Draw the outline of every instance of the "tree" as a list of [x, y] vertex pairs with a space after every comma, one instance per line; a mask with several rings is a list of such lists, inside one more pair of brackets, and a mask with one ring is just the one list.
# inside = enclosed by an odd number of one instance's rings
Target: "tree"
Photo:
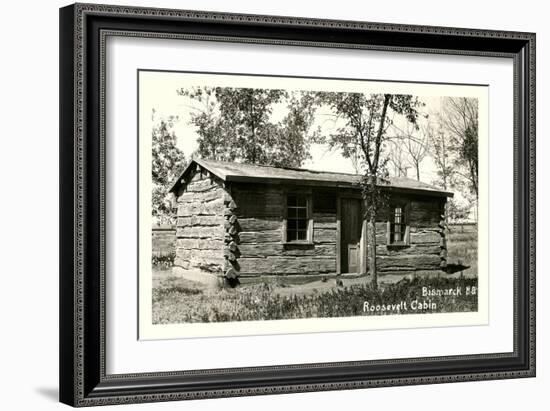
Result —
[[[314, 94], [303, 92], [289, 93], [283, 90], [221, 87], [212, 88], [204, 87], [190, 89], [182, 89], [177, 92], [203, 105], [199, 107], [195, 107], [191, 116], [191, 123], [197, 127], [198, 139], [198, 154], [205, 158], [226, 161], [236, 161], [253, 164], [290, 167], [299, 167], [310, 155], [308, 148], [319, 132], [310, 132], [314, 119]], [[273, 122], [273, 111], [276, 106], [281, 110], [280, 106], [286, 104], [286, 114], [280, 122]]]
[[388, 151], [388, 164], [392, 166], [393, 170], [391, 174], [397, 177], [407, 177], [409, 167], [407, 159], [407, 155], [404, 149], [401, 138], [397, 140], [393, 139], [390, 142], [390, 148]]
[[449, 97], [444, 99], [443, 104], [443, 111], [441, 117], [441, 122], [451, 137], [451, 148], [456, 154], [455, 162], [456, 172], [463, 176], [467, 181], [470, 192], [475, 195], [477, 201], [478, 195], [478, 100], [474, 98], [459, 97], [461, 98]]
[[233, 149], [238, 152], [237, 158], [245, 163], [271, 165], [271, 159], [267, 152], [272, 145], [277, 143], [277, 129], [270, 119], [273, 112], [273, 105], [281, 101], [286, 94], [284, 90], [221, 87], [217, 87], [214, 92], [218, 102], [222, 122], [234, 130], [235, 136]]
[[206, 88], [180, 89], [177, 94], [188, 97], [200, 105], [190, 107], [192, 111], [191, 116], [191, 123], [196, 127], [199, 138], [197, 139], [198, 147], [197, 151], [202, 157], [215, 160], [224, 161], [233, 161], [238, 153], [234, 149], [235, 136], [233, 128], [229, 127], [228, 124], [223, 122], [219, 115], [218, 105], [215, 96], [215, 90], [211, 88], [205, 87]]
[[292, 167], [296, 168], [301, 166], [305, 160], [311, 158], [310, 148], [311, 144], [322, 140], [320, 134], [319, 128], [311, 130], [315, 119], [316, 105], [315, 94], [307, 92], [292, 92], [287, 104], [287, 114], [274, 128], [276, 131], [276, 138], [272, 145], [266, 148], [269, 165], [281, 167]]
[[469, 205], [460, 204], [454, 199], [449, 199], [446, 204], [445, 215], [445, 222], [452, 221], [457, 222], [465, 221], [468, 217], [470, 209]]
[[420, 127], [416, 124], [408, 123], [405, 132], [404, 138], [403, 140], [405, 149], [408, 155], [411, 166], [415, 169], [417, 181], [420, 181], [420, 165], [427, 155], [428, 153], [428, 132], [425, 125]]
[[464, 137], [459, 146], [460, 158], [467, 168], [467, 178], [468, 178], [472, 193], [474, 193], [477, 200], [479, 195], [478, 178], [478, 124], [476, 120], [467, 126], [464, 131]]
[[[176, 146], [176, 137], [172, 129], [175, 118], [170, 116], [168, 119], [161, 119], [152, 131], [152, 215], [160, 224], [173, 224], [175, 219], [175, 214], [171, 204], [168, 198], [169, 194], [168, 191], [172, 182], [176, 178], [186, 165], [184, 153]], [[155, 121], [155, 112], [153, 109], [153, 121]]]
[[371, 275], [373, 288], [377, 288], [376, 248], [376, 222], [378, 210], [384, 207], [387, 201], [386, 194], [382, 187], [387, 182], [388, 174], [387, 169], [388, 157], [384, 150], [388, 138], [387, 133], [388, 128], [393, 122], [389, 112], [405, 117], [407, 121], [416, 124], [419, 113], [416, 109], [423, 104], [417, 98], [409, 95], [343, 93], [322, 92], [318, 94], [320, 101], [330, 107], [334, 113], [343, 123], [329, 138], [329, 144], [333, 147], [341, 147], [343, 157], [349, 158], [356, 155], [360, 156], [363, 167], [363, 174], [361, 183], [363, 196], [366, 204], [366, 217], [368, 221], [369, 270]]
[[437, 179], [434, 183], [446, 191], [451, 188], [453, 184], [454, 164], [452, 157], [450, 137], [441, 126], [436, 131], [432, 125], [428, 125], [426, 130], [429, 137], [430, 153], [436, 167]]

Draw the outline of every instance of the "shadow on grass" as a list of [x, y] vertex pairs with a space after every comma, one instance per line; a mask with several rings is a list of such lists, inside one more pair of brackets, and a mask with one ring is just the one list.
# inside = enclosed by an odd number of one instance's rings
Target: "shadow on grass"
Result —
[[441, 269], [445, 272], [449, 274], [453, 274], [457, 272], [466, 270], [467, 269], [471, 267], [461, 264], [447, 264], [445, 268]]

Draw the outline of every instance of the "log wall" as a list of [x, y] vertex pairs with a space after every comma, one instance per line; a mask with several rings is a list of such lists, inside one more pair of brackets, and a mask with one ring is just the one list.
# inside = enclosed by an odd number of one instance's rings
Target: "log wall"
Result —
[[[285, 275], [335, 274], [337, 269], [338, 223], [334, 199], [338, 193], [309, 191], [313, 202], [313, 233], [312, 242], [307, 244], [283, 243], [284, 218], [286, 205], [286, 193], [289, 188], [276, 185], [242, 184], [233, 184], [224, 188], [224, 184], [208, 173], [197, 171], [178, 198], [178, 216], [176, 228], [176, 254], [175, 265], [186, 269], [212, 272], [230, 279], [278, 274]], [[446, 265], [446, 245], [444, 225], [442, 219], [444, 200], [433, 197], [422, 198], [416, 196], [406, 199], [409, 205], [410, 245], [404, 246], [387, 246], [387, 221], [388, 211], [382, 211], [376, 228], [377, 248], [377, 266], [380, 273], [405, 272], [420, 270], [437, 270]]]
[[313, 213], [313, 244], [301, 244], [283, 243], [283, 220], [286, 204], [285, 187], [270, 185], [260, 185], [248, 186], [244, 184], [231, 186], [231, 198], [237, 206], [233, 213], [238, 218], [238, 237], [232, 240], [237, 241], [238, 253], [236, 263], [232, 263], [232, 268], [237, 271], [239, 277], [280, 274], [285, 275], [303, 275], [312, 274], [335, 273], [336, 269], [336, 214], [320, 213]]
[[179, 194], [177, 202], [178, 208], [176, 230], [176, 257], [174, 263], [175, 267], [180, 267], [186, 270], [197, 270], [210, 272], [218, 274], [222, 272], [224, 265], [223, 249], [224, 239], [223, 223], [224, 219], [224, 190], [219, 181], [207, 173], [197, 171], [185, 187], [185, 191]]
[[409, 206], [408, 212], [410, 229], [410, 241], [408, 246], [387, 246], [387, 217], [389, 210], [382, 211], [380, 220], [376, 226], [376, 238], [377, 268], [380, 273], [391, 272], [406, 272], [424, 270], [438, 270], [446, 266], [446, 234], [443, 219], [445, 201], [435, 197], [421, 197], [416, 196], [407, 198], [399, 198], [408, 202]]

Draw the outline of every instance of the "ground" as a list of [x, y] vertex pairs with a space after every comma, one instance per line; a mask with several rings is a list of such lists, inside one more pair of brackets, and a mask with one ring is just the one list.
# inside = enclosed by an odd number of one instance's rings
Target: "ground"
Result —
[[[338, 285], [334, 279], [298, 284], [269, 281], [243, 285], [236, 288], [210, 287], [171, 274], [171, 270], [165, 267], [153, 269], [153, 323], [209, 322], [282, 319], [320, 317], [332, 317], [392, 314], [382, 310], [364, 311], [365, 300], [374, 305], [398, 304], [402, 301], [408, 302], [429, 300], [435, 304], [435, 308], [419, 311], [410, 310], [406, 313], [477, 311], [477, 294], [466, 294], [466, 290], [474, 290], [477, 285], [477, 232], [473, 226], [452, 226], [448, 238], [448, 263], [453, 269], [448, 272], [417, 272], [413, 275], [384, 275], [379, 278], [380, 290], [371, 290], [369, 277], [345, 279]], [[422, 296], [422, 287], [430, 287], [434, 289], [462, 289], [463, 293], [457, 296]]]
[[449, 227], [447, 236], [448, 240], [447, 244], [448, 254], [448, 262], [452, 264], [470, 267], [463, 270], [462, 273], [467, 276], [477, 276], [478, 245], [477, 236], [477, 225], [469, 224], [465, 225], [452, 225]]

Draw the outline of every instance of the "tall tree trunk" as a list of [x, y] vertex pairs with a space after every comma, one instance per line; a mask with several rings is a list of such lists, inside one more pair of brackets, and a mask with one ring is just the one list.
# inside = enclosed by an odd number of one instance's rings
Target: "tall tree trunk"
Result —
[[371, 212], [369, 213], [368, 230], [367, 238], [368, 237], [369, 270], [371, 277], [371, 285], [373, 289], [378, 289], [378, 281], [376, 261], [376, 218], [375, 213]]
[[367, 204], [367, 211], [368, 219], [367, 230], [368, 252], [369, 259], [368, 260], [369, 270], [371, 277], [371, 285], [373, 289], [378, 289], [378, 280], [376, 260], [376, 205], [376, 177], [372, 174], [368, 179], [368, 184], [370, 195], [365, 199], [371, 204]]
[[254, 104], [252, 95], [250, 95], [250, 103], [251, 121], [250, 125], [251, 133], [252, 153], [252, 157], [250, 162], [253, 164], [257, 164], [257, 145], [255, 129], [254, 114]]
[[369, 161], [369, 151], [362, 143], [362, 148], [369, 167], [369, 171], [370, 175], [368, 179], [368, 185], [370, 193], [367, 197], [367, 201], [371, 201], [371, 204], [367, 204], [369, 219], [368, 227], [369, 229], [369, 243], [368, 247], [370, 252], [369, 267], [371, 275], [371, 284], [374, 289], [378, 289], [378, 282], [376, 260], [376, 218], [378, 203], [378, 195], [376, 191], [377, 178], [377, 174], [379, 170], [379, 162], [383, 135], [387, 111], [392, 95], [385, 94], [380, 118], [374, 146], [373, 161]]

